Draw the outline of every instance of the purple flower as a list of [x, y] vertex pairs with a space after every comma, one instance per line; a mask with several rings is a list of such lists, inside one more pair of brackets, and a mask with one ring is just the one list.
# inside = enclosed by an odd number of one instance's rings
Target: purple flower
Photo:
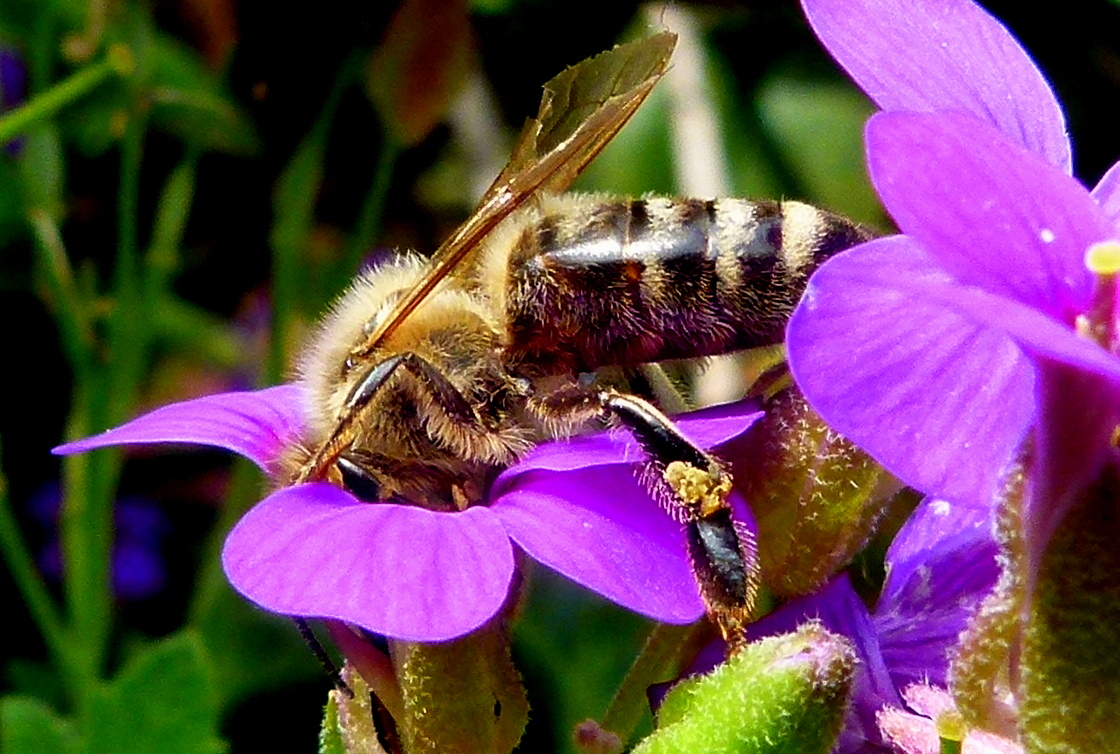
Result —
[[[909, 710], [893, 707], [884, 707], [876, 717], [879, 728], [892, 750], [912, 754], [940, 754], [945, 750], [940, 734], [939, 721], [948, 719], [953, 726], [961, 715], [949, 692], [943, 688], [929, 685], [915, 684], [902, 691]], [[1024, 747], [1011, 739], [971, 727], [958, 743], [961, 754], [1024, 754]]]
[[[26, 97], [26, 68], [22, 58], [17, 48], [5, 42], [0, 39], [0, 115], [17, 107], [23, 103]], [[17, 157], [25, 139], [20, 138], [11, 140], [3, 146], [4, 150], [9, 156]]]
[[[168, 521], [152, 500], [142, 497], [126, 496], [118, 499], [114, 513], [115, 538], [111, 555], [112, 585], [115, 596], [124, 601], [135, 601], [153, 597], [163, 589], [168, 579], [162, 550], [168, 531]], [[57, 530], [61, 503], [61, 490], [58, 484], [52, 483], [43, 487], [30, 499], [28, 507], [33, 519], [46, 535], [46, 541], [39, 552], [37, 559], [45, 575], [53, 582], [62, 582], [63, 558]]]
[[1068, 173], [1071, 169], [1071, 151], [1059, 102], [1042, 74], [1006, 27], [970, 0], [801, 0], [807, 17], [824, 46], [875, 103], [885, 110], [925, 112], [942, 111], [964, 111], [999, 128], [1011, 138]]
[[[967, 623], [997, 580], [996, 546], [991, 533], [991, 510], [989, 506], [965, 506], [929, 498], [923, 501], [896, 536], [886, 555], [887, 577], [874, 609], [869, 611], [844, 574], [837, 576], [813, 595], [792, 600], [751, 626], [747, 635], [753, 639], [790, 632], [808, 620], [817, 619], [828, 629], [852, 640], [861, 661], [854, 682], [848, 719], [834, 752], [860, 752], [865, 744], [882, 744], [877, 717], [884, 708], [904, 708], [903, 691], [917, 684], [946, 687], [950, 655]], [[722, 660], [726, 649], [719, 642], [708, 647], [689, 672], [703, 672]]]
[[[790, 323], [787, 340], [792, 371], [815, 410], [907, 483], [929, 494], [954, 500], [993, 499], [1001, 477], [1032, 425], [1036, 428], [1030, 493], [1024, 505], [1025, 536], [1032, 561], [1075, 498], [1074, 488], [1097, 475], [1109, 452], [1107, 440], [1120, 414], [1120, 358], [1078, 332], [1079, 319], [1108, 306], [1106, 330], [1112, 328], [1111, 302], [1094, 299], [1095, 278], [1084, 262], [1090, 247], [1117, 237], [1116, 219], [1120, 214], [1120, 166], [1113, 168], [1092, 194], [1069, 176], [1069, 149], [1059, 108], [1037, 69], [999, 24], [969, 2], [886, 3], [844, 16], [827, 0], [806, 5], [824, 41], [866, 89], [885, 107], [947, 111], [937, 114], [887, 111], [871, 118], [866, 134], [869, 169], [877, 191], [904, 235], [875, 240], [833, 258], [816, 273]], [[853, 34], [867, 20], [875, 33]], [[903, 54], [873, 57], [889, 47]]]
[[851, 638], [862, 661], [853, 688], [852, 707], [836, 751], [857, 751], [864, 741], [880, 742], [876, 717], [885, 706], [902, 707], [902, 691], [917, 683], [946, 687], [949, 661], [959, 636], [997, 580], [996, 546], [991, 534], [991, 508], [957, 505], [927, 497], [898, 533], [886, 555], [887, 578], [873, 611], [868, 611], [845, 575], [838, 576], [817, 594], [791, 602], [751, 627], [751, 638], [787, 632], [810, 618], [819, 618], [826, 628]]
[[[339, 619], [387, 636], [410, 641], [442, 641], [467, 633], [491, 618], [505, 601], [515, 570], [515, 544], [537, 560], [627, 608], [664, 622], [685, 623], [698, 619], [704, 612], [687, 558], [683, 528], [662, 511], [638, 483], [634, 467], [645, 458], [636, 442], [620, 431], [539, 445], [495, 480], [488, 504], [456, 512], [436, 512], [403, 504], [362, 502], [344, 490], [322, 482], [283, 487], [263, 499], [240, 520], [226, 540], [222, 558], [227, 577], [236, 589], [267, 610], [289, 615]], [[251, 459], [267, 473], [278, 474], [281, 455], [304, 435], [300, 386], [286, 385], [255, 392], [220, 394], [166, 406], [102, 434], [56, 448], [60, 454], [81, 452], [104, 446], [167, 442], [208, 444], [230, 449]], [[742, 433], [759, 416], [743, 403], [682, 416], [679, 426], [698, 444], [710, 448]]]

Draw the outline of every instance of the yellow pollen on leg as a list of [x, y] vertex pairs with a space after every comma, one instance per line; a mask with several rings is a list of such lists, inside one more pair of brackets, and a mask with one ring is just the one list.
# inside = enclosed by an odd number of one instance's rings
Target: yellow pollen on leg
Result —
[[664, 480], [687, 508], [699, 518], [703, 519], [727, 507], [727, 499], [731, 490], [731, 480], [728, 474], [715, 474], [680, 461], [673, 461], [667, 465], [663, 473]]

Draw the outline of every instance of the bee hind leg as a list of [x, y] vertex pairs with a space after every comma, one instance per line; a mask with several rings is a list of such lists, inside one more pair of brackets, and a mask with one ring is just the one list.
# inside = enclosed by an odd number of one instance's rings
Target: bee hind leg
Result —
[[668, 417], [645, 399], [611, 390], [586, 389], [574, 386], [537, 399], [537, 413], [565, 414], [572, 418], [586, 420], [595, 416], [612, 418], [632, 432], [648, 457], [649, 463], [640, 479], [671, 516], [685, 524], [691, 564], [708, 613], [732, 648], [741, 643], [745, 626], [750, 622], [759, 584], [758, 561], [754, 537], [747, 527], [734, 520], [729, 499], [732, 488], [732, 476], [718, 459], [689, 440]]

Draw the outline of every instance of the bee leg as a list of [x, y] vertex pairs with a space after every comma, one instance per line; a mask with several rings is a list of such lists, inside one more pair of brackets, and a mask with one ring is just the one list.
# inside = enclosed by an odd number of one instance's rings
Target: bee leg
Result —
[[759, 583], [757, 553], [753, 533], [733, 520], [729, 499], [732, 486], [731, 475], [718, 460], [686, 438], [668, 417], [642, 398], [613, 391], [571, 385], [536, 399], [534, 408], [548, 421], [586, 421], [597, 416], [612, 417], [632, 432], [649, 458], [649, 466], [642, 476], [642, 482], [673, 517], [685, 524], [691, 562], [707, 611], [731, 647], [742, 643], [743, 629], [750, 621]]
[[314, 633], [306, 619], [297, 617], [293, 620], [301, 636], [336, 688], [348, 698], [354, 699], [354, 691], [348, 686], [334, 662]]
[[414, 353], [404, 352], [375, 363], [354, 386], [344, 402], [341, 414], [333, 432], [299, 473], [293, 481], [302, 482], [326, 478], [330, 471], [348, 449], [354, 438], [354, 428], [357, 418], [370, 407], [375, 397], [400, 369], [414, 377], [416, 387], [434, 401], [448, 421], [467, 430], [480, 433], [485, 431], [482, 421], [470, 403], [448, 379], [431, 363]]
[[728, 499], [732, 488], [731, 475], [716, 458], [688, 440], [670, 420], [649, 402], [635, 396], [607, 392], [602, 395], [603, 408], [632, 432], [650, 458], [651, 467], [642, 479], [673, 515], [684, 522], [692, 566], [708, 613], [732, 648], [742, 643], [745, 627], [749, 624], [759, 585], [757, 552], [753, 534], [744, 526], [734, 521]]
[[471, 405], [459, 391], [438, 369], [425, 359], [412, 352], [405, 352], [380, 361], [373, 365], [351, 391], [344, 404], [344, 412], [348, 415], [361, 411], [370, 403], [375, 395], [399, 369], [403, 369], [412, 375], [447, 415], [456, 422], [478, 425], [482, 422]]

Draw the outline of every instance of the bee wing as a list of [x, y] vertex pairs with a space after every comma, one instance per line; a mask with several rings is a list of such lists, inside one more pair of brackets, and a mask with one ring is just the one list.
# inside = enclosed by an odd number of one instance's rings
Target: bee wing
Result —
[[358, 356], [367, 355], [414, 311], [436, 286], [465, 260], [503, 219], [538, 191], [563, 192], [627, 122], [665, 72], [676, 41], [676, 34], [663, 32], [645, 39], [625, 44], [571, 66], [547, 83], [537, 117], [526, 122], [509, 162], [483, 196], [477, 209], [436, 251], [422, 279], [399, 300], [391, 313], [353, 353]]

